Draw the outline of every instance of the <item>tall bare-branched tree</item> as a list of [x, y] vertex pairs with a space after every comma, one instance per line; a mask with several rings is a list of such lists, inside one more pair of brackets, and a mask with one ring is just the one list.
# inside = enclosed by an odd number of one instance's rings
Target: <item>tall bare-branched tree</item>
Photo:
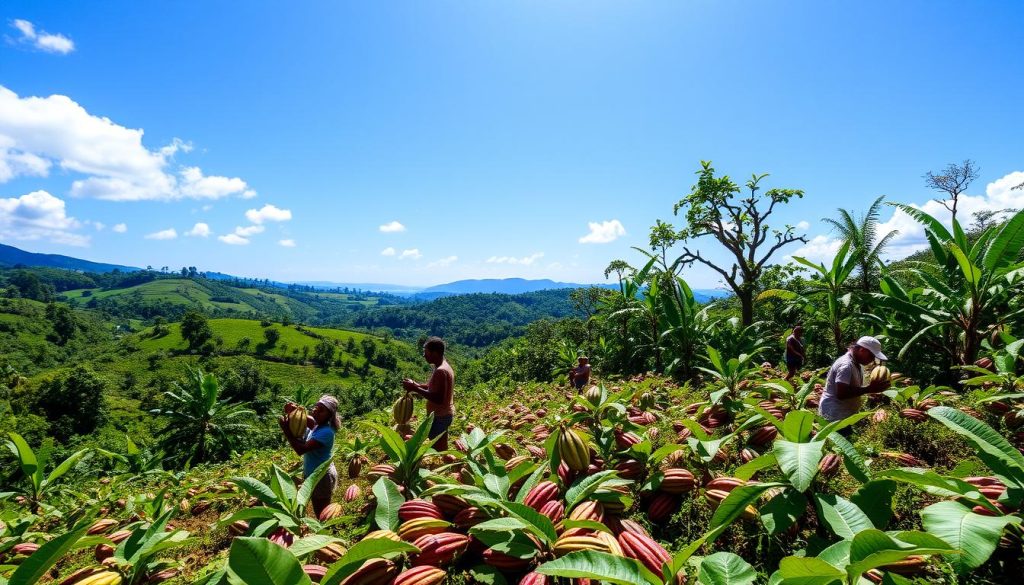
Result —
[[753, 321], [753, 307], [757, 281], [771, 256], [786, 245], [796, 242], [807, 243], [807, 237], [794, 234], [795, 228], [787, 225], [783, 230], [770, 228], [767, 221], [778, 205], [787, 203], [794, 197], [803, 198], [803, 191], [795, 189], [771, 189], [761, 194], [759, 182], [769, 175], [754, 175], [745, 185], [748, 192], [744, 197], [740, 187], [728, 176], [716, 177], [711, 161], [702, 161], [702, 169], [697, 172], [699, 178], [691, 193], [674, 205], [674, 214], [686, 209], [686, 227], [679, 231], [679, 241], [684, 242], [708, 236], [718, 241], [734, 258], [732, 266], [727, 268], [704, 256], [701, 250], [687, 246], [673, 264], [673, 268], [698, 262], [707, 266], [721, 275], [740, 301], [742, 324], [748, 327]]
[[950, 163], [943, 170], [936, 173], [930, 171], [924, 175], [926, 186], [931, 189], [945, 193], [948, 198], [934, 200], [940, 203], [951, 212], [953, 218], [955, 221], [960, 196], [979, 175], [980, 171], [977, 167], [975, 162], [966, 158], [961, 164]]

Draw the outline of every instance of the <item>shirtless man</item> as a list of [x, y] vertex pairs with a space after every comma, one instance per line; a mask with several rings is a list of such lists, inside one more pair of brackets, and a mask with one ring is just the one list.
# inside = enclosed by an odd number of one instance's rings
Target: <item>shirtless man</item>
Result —
[[407, 378], [403, 382], [403, 388], [408, 392], [418, 395], [426, 400], [426, 413], [433, 413], [434, 417], [429, 433], [430, 439], [438, 438], [433, 447], [440, 452], [448, 449], [448, 429], [452, 423], [454, 411], [453, 399], [454, 379], [454, 371], [444, 357], [445, 343], [438, 337], [429, 337], [424, 345], [423, 354], [425, 360], [435, 368], [427, 384], [421, 384]]

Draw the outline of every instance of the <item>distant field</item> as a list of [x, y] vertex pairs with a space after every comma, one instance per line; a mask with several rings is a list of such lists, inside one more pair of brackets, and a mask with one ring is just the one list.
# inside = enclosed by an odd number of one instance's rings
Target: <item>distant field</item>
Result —
[[[248, 338], [250, 342], [248, 352], [255, 352], [258, 345], [265, 344], [264, 329], [273, 329], [279, 331], [280, 337], [275, 346], [266, 348], [266, 355], [284, 358], [290, 355], [302, 354], [304, 347], [311, 356], [319, 340], [298, 330], [294, 325], [285, 326], [275, 323], [266, 328], [261, 326], [260, 321], [240, 319], [210, 319], [209, 322], [215, 338], [223, 339], [220, 349], [235, 349], [242, 339]], [[152, 328], [147, 328], [138, 334], [139, 347], [146, 351], [169, 350], [181, 350], [187, 348], [187, 344], [180, 334], [180, 324], [175, 323], [167, 326], [169, 334], [156, 338], [152, 337]], [[361, 340], [371, 336], [361, 333], [333, 329], [306, 327], [309, 331], [346, 344], [350, 338], [358, 346]]]

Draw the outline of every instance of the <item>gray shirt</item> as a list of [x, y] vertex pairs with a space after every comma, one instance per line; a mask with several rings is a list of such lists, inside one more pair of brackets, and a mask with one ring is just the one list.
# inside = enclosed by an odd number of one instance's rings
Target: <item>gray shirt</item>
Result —
[[862, 400], [860, 396], [848, 399], [839, 399], [837, 384], [844, 383], [855, 388], [863, 387], [863, 374], [862, 367], [855, 361], [853, 353], [849, 351], [834, 362], [827, 375], [825, 390], [819, 405], [819, 415], [830, 421], [838, 421], [853, 415], [860, 411]]

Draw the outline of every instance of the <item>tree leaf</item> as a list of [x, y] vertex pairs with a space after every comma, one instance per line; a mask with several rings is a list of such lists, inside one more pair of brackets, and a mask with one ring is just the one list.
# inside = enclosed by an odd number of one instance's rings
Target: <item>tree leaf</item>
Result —
[[374, 558], [386, 558], [402, 553], [414, 553], [420, 550], [413, 545], [405, 542], [396, 541], [386, 538], [373, 538], [361, 540], [354, 545], [338, 561], [331, 565], [321, 581], [321, 585], [337, 585], [362, 565], [364, 561]]
[[897, 487], [895, 481], [884, 479], [877, 479], [864, 484], [851, 497], [851, 501], [864, 512], [875, 527], [884, 529], [892, 518], [892, 500]]
[[32, 554], [20, 564], [11, 577], [8, 585], [32, 585], [42, 580], [48, 570], [62, 558], [79, 540], [89, 529], [92, 521], [84, 521], [71, 531], [61, 535], [43, 544]]
[[760, 520], [770, 534], [779, 534], [785, 531], [791, 526], [805, 513], [807, 505], [807, 499], [802, 493], [791, 489], [787, 489], [774, 497], [760, 508]]
[[852, 539], [859, 531], [875, 528], [868, 517], [859, 507], [848, 500], [833, 494], [815, 494], [814, 496], [820, 519], [831, 528], [834, 533], [844, 539]]
[[298, 559], [288, 550], [262, 538], [239, 537], [232, 540], [228, 561], [228, 578], [231, 583], [250, 585], [311, 585], [311, 581], [304, 571]]
[[698, 578], [700, 583], [704, 585], [749, 585], [755, 582], [757, 574], [752, 566], [736, 554], [728, 552], [718, 552], [704, 558], [700, 564]]
[[617, 473], [613, 470], [605, 470], [592, 475], [586, 476], [575, 483], [567, 490], [565, 498], [566, 504], [566, 513], [570, 512], [576, 505], [600, 488], [601, 484], [608, 479]]
[[958, 574], [964, 574], [981, 566], [995, 550], [1004, 529], [1009, 524], [1021, 524], [1021, 518], [1014, 516], [986, 516], [975, 513], [965, 506], [956, 501], [942, 501], [926, 507], [921, 513], [923, 526], [929, 532], [942, 539], [958, 552], [945, 555]]
[[777, 439], [774, 444], [773, 450], [780, 468], [787, 476], [789, 480], [798, 491], [805, 492], [810, 486], [818, 471], [818, 466], [823, 456], [824, 442], [816, 441], [805, 443], [800, 443]]
[[552, 576], [575, 578], [588, 578], [621, 585], [638, 585], [644, 583], [652, 585], [661, 585], [662, 580], [634, 559], [625, 558], [598, 551], [580, 550], [537, 566], [536, 572]]
[[386, 477], [380, 477], [371, 488], [377, 501], [374, 519], [379, 528], [394, 531], [399, 525], [399, 507], [405, 501], [396, 484]]
[[1024, 487], [1024, 456], [999, 433], [984, 423], [956, 409], [946, 406], [938, 406], [927, 411], [928, 415], [962, 436], [978, 449], [978, 456], [996, 473], [1013, 479], [1019, 486]]
[[791, 556], [782, 559], [779, 568], [782, 578], [781, 585], [831, 585], [835, 583], [842, 583], [845, 579], [846, 575], [843, 571], [820, 559], [812, 557], [797, 557]]

